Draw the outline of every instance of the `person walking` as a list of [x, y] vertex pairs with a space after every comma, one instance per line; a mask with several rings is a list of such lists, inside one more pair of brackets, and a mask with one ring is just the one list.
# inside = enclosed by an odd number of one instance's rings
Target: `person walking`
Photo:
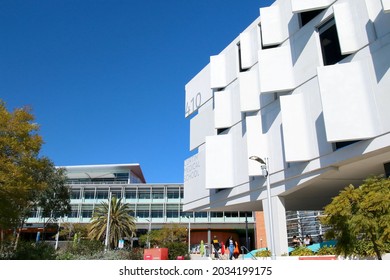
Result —
[[225, 245], [222, 241], [220, 245], [221, 247], [221, 254], [222, 258], [224, 258], [226, 246]]
[[200, 253], [201, 257], [203, 257], [205, 253], [205, 249], [204, 242], [205, 241], [201, 240], [200, 247]]
[[234, 242], [232, 236], [230, 236], [228, 240], [229, 257], [229, 260], [232, 260], [233, 258], [234, 249], [235, 247]]
[[233, 256], [236, 260], [238, 258], [240, 253], [239, 248], [238, 242], [236, 241], [235, 240], [235, 245], [233, 255]]
[[214, 236], [214, 238], [212, 244], [214, 248], [214, 255], [215, 259], [219, 259], [219, 256], [220, 244], [217, 237], [218, 236]]

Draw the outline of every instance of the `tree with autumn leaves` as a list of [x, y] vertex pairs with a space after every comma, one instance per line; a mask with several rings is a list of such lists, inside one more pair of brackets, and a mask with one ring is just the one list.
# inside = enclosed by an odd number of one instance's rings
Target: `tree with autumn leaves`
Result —
[[359, 187], [350, 185], [340, 192], [338, 196], [334, 197], [331, 203], [325, 207], [324, 215], [321, 220], [322, 223], [331, 227], [326, 236], [337, 240], [336, 250], [338, 254], [346, 256], [376, 256], [377, 260], [382, 260], [382, 255], [390, 250], [390, 178], [386, 178], [377, 176], [367, 178]]
[[65, 185], [66, 181], [65, 170], [56, 168], [51, 160], [46, 157], [40, 157], [40, 151], [44, 141], [38, 133], [40, 127], [35, 122], [30, 108], [18, 108], [11, 112], [7, 110], [5, 103], [0, 100], [0, 221], [1, 241], [3, 241], [5, 231], [16, 230], [24, 226], [23, 225], [28, 216], [31, 211], [40, 208], [47, 221], [66, 214], [70, 211], [70, 200], [69, 193]]

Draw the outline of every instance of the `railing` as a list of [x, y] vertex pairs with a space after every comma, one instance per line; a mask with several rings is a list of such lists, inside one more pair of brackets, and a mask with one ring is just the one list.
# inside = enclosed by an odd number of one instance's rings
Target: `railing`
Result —
[[245, 246], [241, 246], [242, 255], [243, 257], [242, 256], [243, 260], [245, 255], [245, 249], [246, 251], [246, 252], [250, 254], [252, 258], [252, 259], [257, 260], [257, 259]]

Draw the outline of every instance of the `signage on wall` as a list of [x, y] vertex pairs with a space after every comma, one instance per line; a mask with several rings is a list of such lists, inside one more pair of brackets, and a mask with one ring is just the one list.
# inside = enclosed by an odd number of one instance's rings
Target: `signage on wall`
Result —
[[195, 155], [185, 160], [184, 165], [184, 182], [186, 182], [196, 178], [201, 174], [199, 174], [200, 164], [198, 154]]
[[199, 92], [189, 100], [186, 101], [186, 108], [185, 117], [189, 116], [190, 115], [198, 109], [202, 104], [202, 97], [201, 92]]

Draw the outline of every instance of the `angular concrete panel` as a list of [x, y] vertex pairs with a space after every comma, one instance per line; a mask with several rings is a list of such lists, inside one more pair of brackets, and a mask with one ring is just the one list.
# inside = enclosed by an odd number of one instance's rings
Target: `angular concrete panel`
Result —
[[258, 65], [256, 65], [248, 71], [239, 73], [239, 78], [240, 103], [241, 110], [242, 112], [255, 111], [260, 109], [260, 83]]
[[301, 12], [311, 11], [315, 10], [322, 9], [329, 7], [332, 3], [336, 1], [337, 0], [309, 0], [311, 1], [305, 0], [291, 0], [292, 8], [293, 13]]
[[317, 69], [326, 131], [328, 141], [333, 142], [366, 139], [377, 136], [381, 132], [379, 119], [377, 111], [374, 92], [373, 92], [370, 79], [368, 75], [369, 71], [363, 62], [352, 62], [347, 64], [338, 64], [330, 66], [320, 67]]
[[259, 28], [256, 26], [240, 34], [240, 38], [241, 58], [241, 68], [243, 69], [247, 69], [251, 67], [256, 63], [258, 58], [257, 53], [260, 46], [259, 41]]
[[204, 69], [195, 76], [190, 82], [186, 84], [185, 89], [185, 103], [186, 101], [185, 108], [185, 118], [191, 115], [195, 112], [207, 101], [212, 98], [212, 91], [210, 85], [210, 68], [208, 64]]
[[312, 121], [309, 107], [307, 103], [308, 99], [304, 94], [300, 93], [280, 97], [282, 117], [283, 139], [284, 142], [286, 162], [305, 161], [315, 158], [315, 145], [316, 143], [313, 138], [310, 124]]
[[213, 102], [211, 100], [199, 109], [199, 113], [190, 120], [190, 149], [191, 151], [195, 149], [201, 145], [205, 143], [205, 137], [211, 135], [215, 135], [214, 114], [213, 106]]
[[259, 64], [260, 86], [261, 93], [274, 92], [278, 92], [285, 91], [293, 89], [295, 85], [292, 61], [291, 51], [290, 47], [288, 45], [280, 47], [268, 49], [259, 51]]
[[333, 5], [334, 14], [338, 36], [340, 42], [340, 46], [342, 54], [350, 54], [355, 52], [367, 45], [371, 41], [375, 39], [375, 34], [372, 23], [369, 19], [367, 8], [364, 0], [355, 0], [352, 2], [347, 2], [337, 3]]
[[219, 135], [215, 136], [210, 136], [206, 137], [205, 152], [205, 169], [206, 167], [205, 185], [206, 189], [229, 188], [234, 187], [234, 172], [233, 165], [234, 161], [233, 150], [233, 139], [231, 135]]

